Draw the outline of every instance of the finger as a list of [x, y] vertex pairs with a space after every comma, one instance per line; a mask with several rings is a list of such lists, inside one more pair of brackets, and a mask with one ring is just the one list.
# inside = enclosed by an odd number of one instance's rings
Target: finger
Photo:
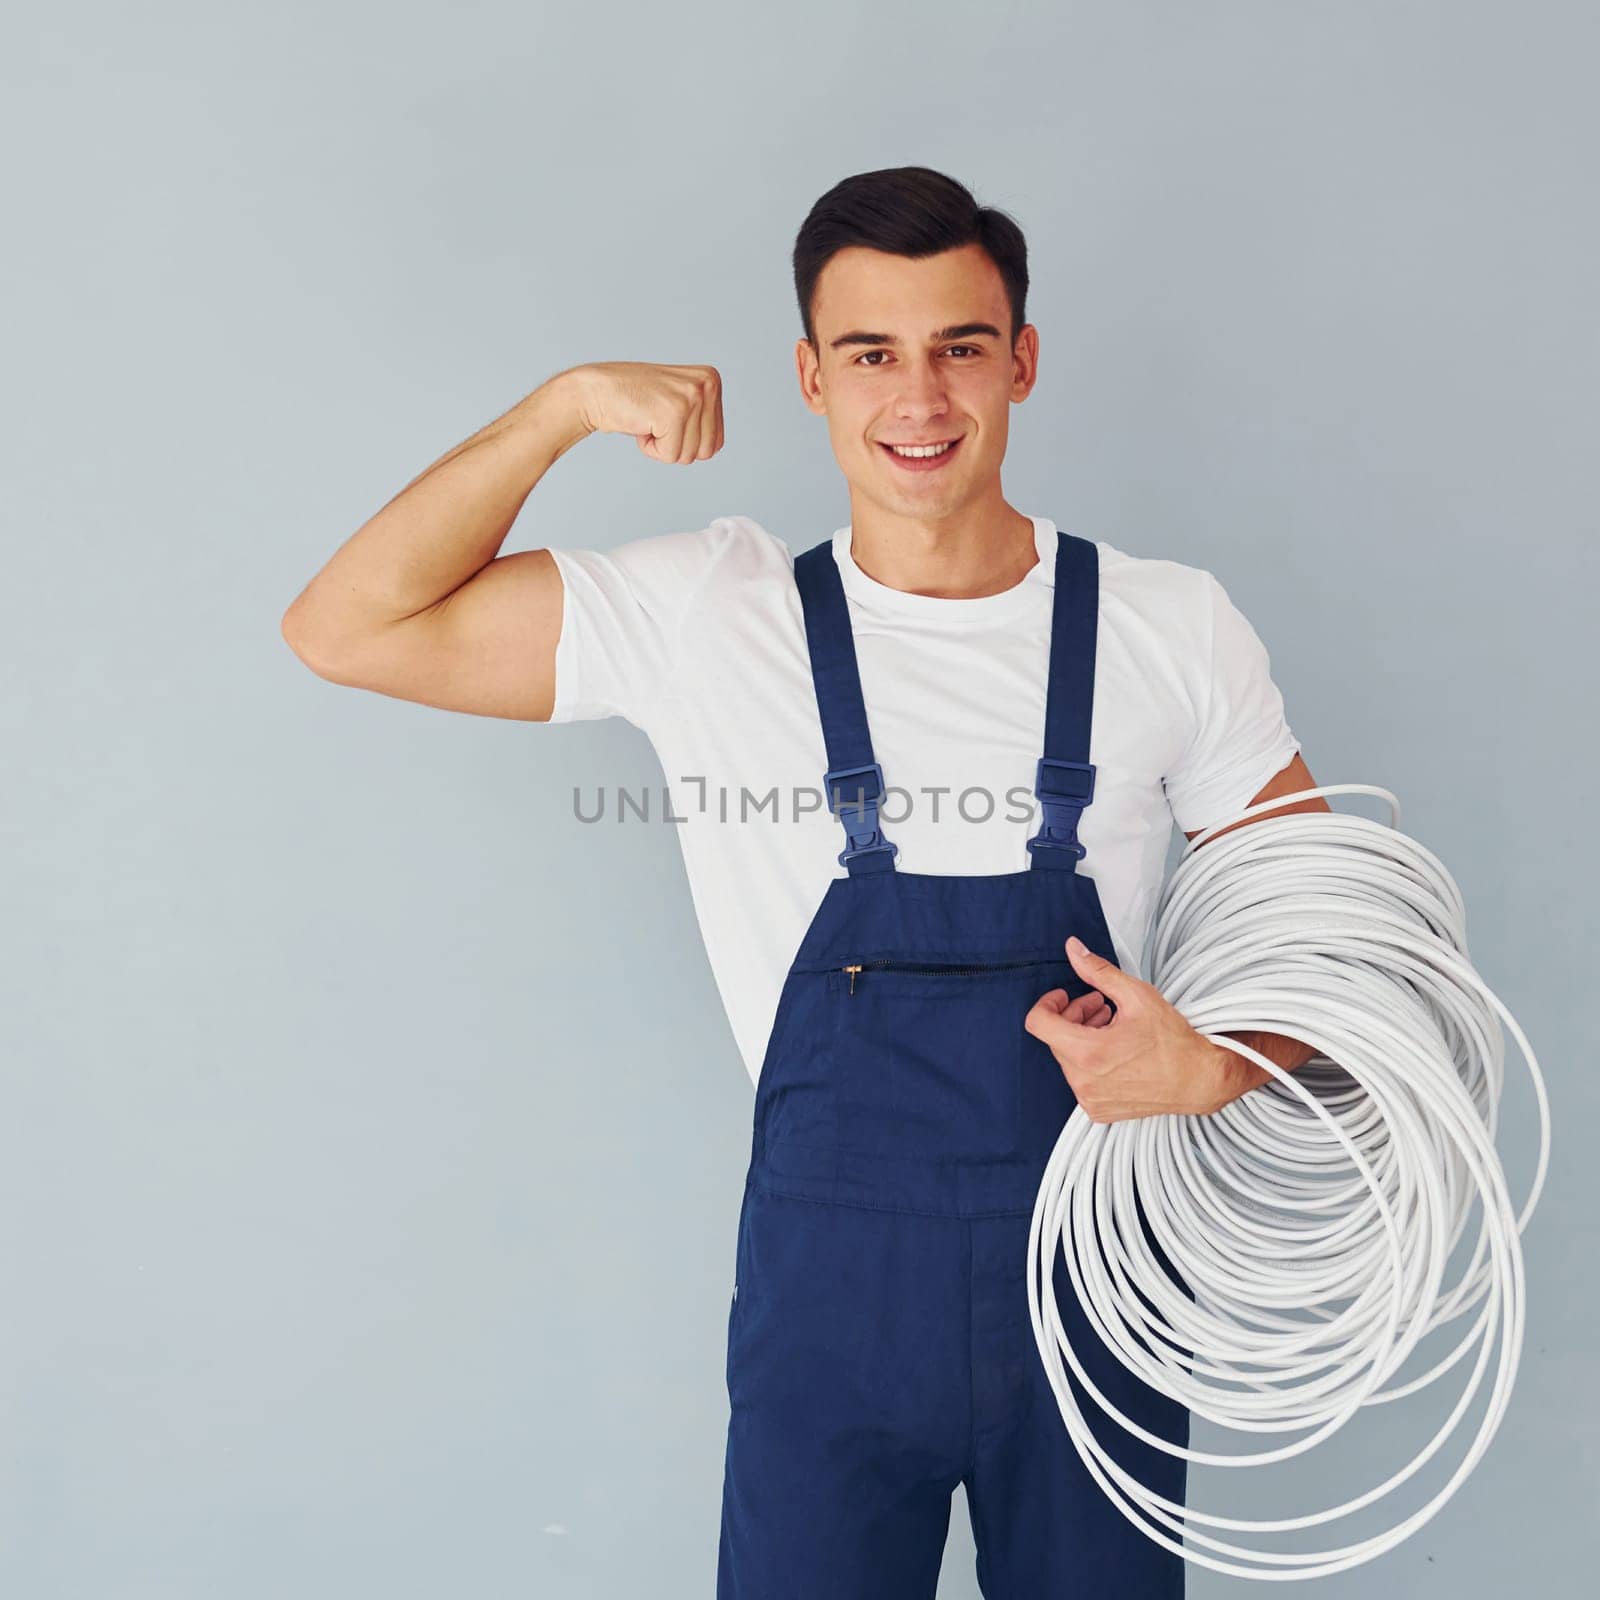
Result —
[[1092, 990], [1072, 1000], [1059, 1013], [1068, 1020], [1083, 1024], [1092, 1024], [1097, 1014], [1106, 1011], [1106, 1001], [1097, 991]]
[[1078, 1048], [1091, 1037], [1097, 1037], [1098, 1030], [1069, 1019], [1064, 1012], [1042, 1001], [1035, 1004], [1024, 1019], [1025, 1030], [1052, 1048], [1070, 1052]]
[[683, 439], [677, 459], [677, 464], [684, 465], [692, 464], [698, 456], [703, 423], [703, 404], [697, 400], [689, 406], [686, 416]]
[[683, 435], [686, 418], [673, 407], [663, 420], [660, 430], [655, 433], [653, 452], [656, 459], [669, 464], [676, 462], [682, 451]]
[[1041, 995], [1035, 1003], [1035, 1008], [1042, 1007], [1054, 1012], [1064, 1012], [1070, 1003], [1066, 989], [1058, 988]]
[[1112, 1019], [1112, 1009], [1102, 994], [1092, 990], [1072, 1003], [1076, 1009], [1072, 1019], [1089, 1026], [1103, 1026]]
[[1093, 951], [1075, 935], [1067, 939], [1065, 947], [1069, 962], [1081, 978], [1092, 987], [1099, 989], [1113, 1002], [1123, 1005], [1138, 998], [1141, 990], [1147, 987], [1142, 981]]
[[667, 453], [667, 445], [671, 435], [652, 432], [639, 437], [639, 444], [643, 453], [651, 459], [660, 462], [672, 459]]
[[713, 386], [708, 392], [697, 459], [703, 460], [708, 459], [720, 448], [721, 421], [719, 400]]

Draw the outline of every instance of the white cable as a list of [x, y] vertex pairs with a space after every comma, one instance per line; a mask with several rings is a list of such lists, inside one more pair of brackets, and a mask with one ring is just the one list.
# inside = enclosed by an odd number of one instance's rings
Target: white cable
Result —
[[[1551, 1130], [1544, 1082], [1524, 1031], [1470, 965], [1461, 893], [1441, 861], [1399, 830], [1400, 803], [1387, 789], [1353, 784], [1314, 787], [1252, 806], [1194, 838], [1164, 889], [1151, 928], [1147, 977], [1201, 1033], [1265, 1069], [1273, 1079], [1209, 1116], [1165, 1115], [1096, 1125], [1075, 1107], [1044, 1173], [1030, 1230], [1028, 1288], [1036, 1342], [1067, 1427], [1089, 1471], [1121, 1512], [1158, 1544], [1196, 1564], [1235, 1576], [1282, 1582], [1331, 1575], [1379, 1557], [1436, 1515], [1484, 1453], [1506, 1409], [1523, 1339], [1524, 1289], [1520, 1238], [1544, 1184]], [[1201, 1512], [1143, 1487], [1099, 1445], [1067, 1379], [1067, 1367], [1099, 1408], [1156, 1449], [1206, 1465], [1237, 1467], [1285, 1462], [1328, 1438], [1361, 1409], [1415, 1393], [1464, 1360], [1476, 1345], [1478, 1354], [1452, 1413], [1407, 1465], [1353, 1500], [1299, 1517], [1248, 1520]], [[1131, 1421], [1092, 1384], [1071, 1345], [1052, 1290], [1058, 1255], [1094, 1329], [1133, 1373], [1198, 1416], [1255, 1436], [1311, 1430], [1292, 1442], [1234, 1455], [1177, 1446]], [[1373, 1537], [1301, 1554], [1250, 1548], [1196, 1530], [1201, 1527], [1256, 1534], [1308, 1529], [1362, 1509], [1407, 1480], [1442, 1448], [1480, 1387], [1498, 1334], [1498, 1359], [1481, 1425], [1453, 1475], [1426, 1503]], [[1541, 1132], [1537, 1170], [1520, 1214], [1514, 1214], [1495, 1145], [1504, 1072], [1503, 1021], [1515, 1037], [1537, 1092]], [[1388, 825], [1340, 812], [1290, 813], [1219, 832], [1295, 801], [1339, 794], [1375, 795], [1389, 803]], [[1387, 1387], [1426, 1334], [1464, 1317], [1481, 1307], [1452, 1350], [1415, 1378]], [[1291, 1074], [1226, 1033], [1281, 1032], [1320, 1052]], [[1472, 1256], [1450, 1288], [1442, 1280], [1476, 1201], [1482, 1214]], [[1154, 1238], [1196, 1294], [1192, 1302], [1171, 1283], [1138, 1226], [1135, 1185]]]

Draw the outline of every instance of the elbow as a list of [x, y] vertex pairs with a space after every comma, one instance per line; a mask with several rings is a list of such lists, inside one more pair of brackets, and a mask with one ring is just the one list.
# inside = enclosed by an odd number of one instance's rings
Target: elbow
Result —
[[332, 682], [340, 681], [333, 642], [309, 626], [306, 615], [305, 597], [302, 593], [288, 608], [280, 620], [280, 635], [294, 655], [317, 676]]

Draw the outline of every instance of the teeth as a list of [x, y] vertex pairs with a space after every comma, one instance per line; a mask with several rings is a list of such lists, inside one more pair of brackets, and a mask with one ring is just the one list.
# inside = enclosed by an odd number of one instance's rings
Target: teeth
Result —
[[937, 446], [915, 447], [906, 447], [891, 445], [891, 449], [898, 455], [914, 458], [931, 457], [942, 453], [951, 447], [953, 441]]

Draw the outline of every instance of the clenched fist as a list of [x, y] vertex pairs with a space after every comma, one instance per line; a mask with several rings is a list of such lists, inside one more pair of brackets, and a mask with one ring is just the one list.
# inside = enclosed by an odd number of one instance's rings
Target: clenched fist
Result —
[[571, 369], [569, 374], [579, 414], [588, 431], [633, 434], [640, 449], [652, 459], [680, 465], [708, 459], [724, 444], [720, 373], [710, 365], [678, 365], [637, 362], [598, 362]]

